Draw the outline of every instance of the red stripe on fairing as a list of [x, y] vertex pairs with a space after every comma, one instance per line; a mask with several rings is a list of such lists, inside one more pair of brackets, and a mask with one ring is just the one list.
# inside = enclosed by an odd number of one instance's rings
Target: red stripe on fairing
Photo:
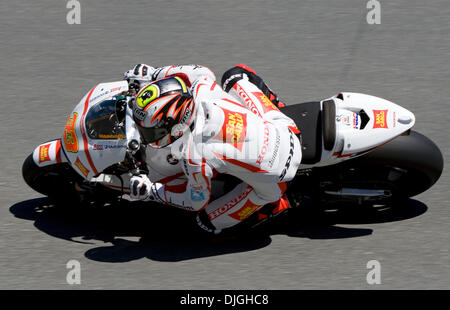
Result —
[[87, 138], [84, 127], [85, 125], [84, 121], [89, 105], [89, 100], [94, 90], [98, 87], [98, 83], [89, 93], [85, 101], [84, 110], [80, 120], [81, 125], [80, 127], [84, 144], [84, 149], [86, 157], [91, 167], [94, 174], [95, 175], [99, 174], [94, 164], [88, 149], [88, 143]]
[[225, 161], [241, 167], [250, 171], [258, 173], [263, 173], [268, 172], [268, 171], [260, 169], [260, 168], [231, 158], [228, 158], [225, 156], [214, 152], [217, 157]]
[[213, 91], [216, 85], [216, 81], [215, 80], [210, 89], [212, 91]]
[[61, 157], [61, 140], [57, 140], [55, 150], [56, 157], [56, 161], [57, 163], [61, 163], [62, 162]]

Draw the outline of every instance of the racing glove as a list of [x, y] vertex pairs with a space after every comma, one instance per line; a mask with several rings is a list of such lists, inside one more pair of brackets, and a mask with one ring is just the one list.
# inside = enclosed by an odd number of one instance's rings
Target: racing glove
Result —
[[125, 72], [124, 75], [124, 79], [128, 81], [130, 87], [137, 87], [137, 89], [139, 89], [142, 83], [148, 82], [152, 80], [152, 76], [155, 71], [155, 68], [147, 65], [145, 64], [137, 64], [137, 65], [132, 68], [132, 69]]
[[139, 175], [135, 175], [131, 177], [130, 182], [130, 197], [133, 199], [147, 201], [155, 200], [155, 198], [153, 194], [152, 193], [152, 187], [153, 183], [150, 180], [147, 175], [143, 174]]

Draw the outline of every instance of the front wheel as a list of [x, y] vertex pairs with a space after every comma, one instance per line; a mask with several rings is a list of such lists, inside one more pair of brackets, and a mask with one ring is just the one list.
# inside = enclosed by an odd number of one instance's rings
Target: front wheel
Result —
[[85, 204], [89, 205], [93, 203], [100, 204], [117, 201], [121, 193], [109, 189], [98, 183], [90, 184], [74, 171], [69, 163], [61, 163], [40, 167], [33, 161], [33, 154], [30, 154], [25, 160], [22, 167], [22, 174], [25, 181], [32, 189], [42, 194], [54, 199], [57, 203], [61, 203], [74, 205]]

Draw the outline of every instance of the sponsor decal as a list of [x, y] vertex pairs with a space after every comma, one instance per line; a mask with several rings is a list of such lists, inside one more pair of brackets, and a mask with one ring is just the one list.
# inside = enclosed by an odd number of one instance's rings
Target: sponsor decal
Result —
[[93, 146], [92, 144], [92, 149], [95, 150], [101, 151], [109, 149], [115, 149], [126, 148], [126, 145], [120, 144], [94, 144]]
[[51, 145], [52, 144], [48, 144], [40, 146], [39, 151], [39, 163], [42, 163], [46, 161], [51, 161], [51, 159], [49, 155], [49, 149]]
[[269, 136], [269, 130], [268, 126], [265, 126], [264, 129], [264, 138], [263, 145], [261, 148], [260, 154], [258, 156], [256, 163], [260, 165], [261, 165], [264, 158], [268, 150]]
[[105, 144], [105, 146], [104, 144], [105, 150], [110, 149], [114, 149], [127, 148], [127, 146], [122, 144]]
[[197, 190], [191, 189], [191, 200], [196, 202], [201, 201], [205, 200], [203, 192]]
[[113, 88], [109, 91], [112, 92], [118, 91], [122, 88], [120, 87], [115, 87], [117, 88]]
[[358, 129], [360, 128], [359, 119], [359, 115], [355, 113], [353, 113], [353, 128]]
[[78, 152], [78, 141], [75, 128], [76, 122], [78, 115], [77, 113], [73, 113], [68, 119], [65, 127], [64, 134], [64, 146], [65, 144], [66, 151], [74, 153]]
[[191, 109], [187, 108], [186, 109], [186, 110], [184, 114], [181, 119], [181, 124], [186, 124], [189, 119], [189, 116], [190, 118], [192, 111], [191, 113]]
[[289, 155], [285, 164], [285, 166], [279, 178], [280, 182], [284, 178], [290, 166], [290, 163], [292, 159], [294, 152], [294, 147], [295, 147], [293, 135], [291, 131], [290, 132], [290, 150]]
[[221, 207], [215, 210], [208, 214], [208, 216], [211, 221], [231, 209], [248, 196], [251, 191], [253, 190], [251, 186], [248, 185], [244, 192], [243, 192], [239, 195]]
[[235, 88], [238, 93], [238, 94], [245, 102], [248, 108], [256, 115], [261, 116], [255, 104], [251, 99], [249, 95], [246, 93], [244, 89], [237, 84], [234, 84], [236, 85], [232, 88]]
[[248, 200], [241, 209], [229, 215], [231, 217], [237, 220], [241, 221], [245, 219], [258, 209], [261, 206], [256, 205], [249, 200]]
[[125, 139], [126, 137], [122, 134], [100, 134], [97, 136], [101, 139]]
[[109, 94], [109, 91], [106, 91], [90, 99], [89, 102], [90, 103], [96, 100], [101, 97], [106, 95]]
[[374, 124], [373, 128], [384, 128], [388, 129], [387, 123], [386, 121], [388, 110], [373, 110], [374, 116]]
[[86, 168], [80, 160], [79, 157], [77, 157], [75, 162], [74, 163], [75, 166], [79, 169], [83, 176], [87, 179], [88, 175], [90, 171]]
[[246, 136], [246, 128], [247, 122], [246, 117], [248, 115], [237, 112], [235, 112], [222, 108], [224, 112], [225, 117], [223, 125], [221, 135], [222, 133], [222, 140], [224, 143], [228, 143], [232, 145], [240, 151], [242, 151], [242, 147]]
[[396, 113], [394, 110], [393, 115], [393, 125], [394, 129], [396, 126], [396, 121], [397, 121], [396, 117]]
[[145, 119], [146, 113], [139, 108], [138, 107], [134, 107], [133, 112], [134, 117], [139, 120], [141, 121]]
[[351, 124], [349, 116], [343, 116], [342, 118], [344, 123], [349, 126], [351, 125]]
[[252, 94], [256, 96], [260, 102], [261, 102], [264, 113], [266, 113], [274, 110], [278, 112], [278, 108], [274, 105], [272, 101], [271, 101], [261, 92], [253, 92]]
[[280, 135], [278, 129], [276, 129], [276, 134], [277, 132], [276, 139], [274, 149], [272, 153], [272, 156], [270, 160], [269, 161], [269, 167], [272, 168], [276, 158], [277, 158], [279, 148], [280, 144]]

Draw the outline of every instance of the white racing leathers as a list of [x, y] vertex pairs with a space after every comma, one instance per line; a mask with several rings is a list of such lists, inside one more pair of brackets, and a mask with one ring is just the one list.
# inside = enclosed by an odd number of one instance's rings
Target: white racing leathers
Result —
[[[299, 141], [295, 134], [299, 132], [293, 121], [278, 110], [273, 104], [255, 85], [244, 79], [236, 83], [229, 93], [225, 93], [215, 80], [214, 74], [208, 68], [197, 66], [174, 66], [155, 70], [153, 79], [163, 78], [167, 76], [176, 75], [191, 83], [191, 92], [197, 107], [194, 130], [185, 134], [172, 145], [167, 146], [171, 151], [171, 156], [181, 164], [186, 178], [184, 182], [174, 186], [156, 182], [152, 188], [153, 195], [163, 203], [173, 205], [187, 210], [196, 211], [205, 210], [212, 225], [219, 230], [236, 225], [264, 205], [279, 201], [286, 189], [286, 182], [293, 179], [301, 160], [301, 149]], [[226, 194], [211, 202], [211, 180], [219, 173], [232, 175], [243, 181]]]
[[[182, 141], [178, 139], [173, 145], [162, 148], [158, 148], [146, 147], [146, 160], [149, 171], [148, 177], [152, 182], [156, 182], [164, 184], [176, 189], [186, 182], [186, 178], [183, 169], [183, 161], [173, 156], [171, 150]], [[192, 64], [188, 65], [166, 66], [158, 68], [154, 68], [145, 64], [139, 64], [125, 73], [125, 78], [127, 78], [139, 81], [143, 89], [150, 82], [168, 77], [177, 76], [181, 78], [186, 84], [190, 88], [194, 82], [205, 77], [215, 82], [216, 78], [213, 72], [208, 67]]]

